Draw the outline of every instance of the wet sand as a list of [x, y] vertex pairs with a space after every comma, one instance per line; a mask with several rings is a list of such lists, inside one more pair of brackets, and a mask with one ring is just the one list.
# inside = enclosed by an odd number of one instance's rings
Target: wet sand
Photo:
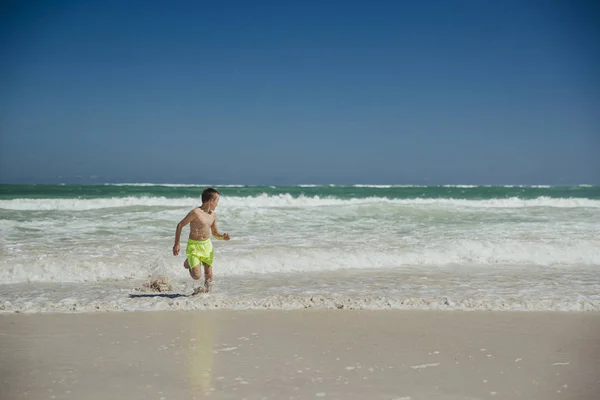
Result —
[[395, 311], [307, 310], [297, 311], [221, 311], [215, 311], [66, 314], [0, 314], [0, 399], [242, 399], [491, 399], [600, 399], [600, 313], [525, 312]]

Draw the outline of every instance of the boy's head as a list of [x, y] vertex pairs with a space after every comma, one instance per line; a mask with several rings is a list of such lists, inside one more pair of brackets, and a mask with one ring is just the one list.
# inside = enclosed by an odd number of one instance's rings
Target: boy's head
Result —
[[220, 193], [218, 190], [211, 188], [206, 188], [202, 193], [202, 203], [205, 204], [209, 204], [211, 210], [214, 210], [218, 204], [220, 195]]

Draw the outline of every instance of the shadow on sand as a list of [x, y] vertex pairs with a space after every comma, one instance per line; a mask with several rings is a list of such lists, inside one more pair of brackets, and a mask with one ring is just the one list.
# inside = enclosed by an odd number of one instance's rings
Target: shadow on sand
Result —
[[132, 298], [153, 298], [157, 297], [168, 298], [172, 299], [182, 297], [188, 297], [188, 295], [184, 294], [174, 293], [176, 294], [130, 294], [129, 297]]

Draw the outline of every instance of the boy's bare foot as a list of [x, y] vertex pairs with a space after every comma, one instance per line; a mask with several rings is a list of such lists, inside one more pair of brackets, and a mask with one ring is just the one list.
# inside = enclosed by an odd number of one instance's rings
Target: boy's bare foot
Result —
[[193, 295], [195, 295], [203, 293], [209, 293], [212, 287], [212, 282], [206, 282], [204, 286], [205, 287], [199, 287], [194, 289]]
[[192, 295], [194, 296], [199, 294], [208, 293], [208, 290], [206, 288], [202, 287], [198, 287], [196, 288], [195, 288]]

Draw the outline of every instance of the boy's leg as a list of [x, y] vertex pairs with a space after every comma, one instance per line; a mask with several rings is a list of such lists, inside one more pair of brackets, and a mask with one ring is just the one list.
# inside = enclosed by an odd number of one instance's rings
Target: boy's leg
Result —
[[190, 275], [194, 280], [200, 280], [201, 278], [201, 269], [199, 264], [198, 266], [189, 269]]
[[212, 284], [212, 280], [213, 276], [212, 271], [212, 266], [211, 266], [207, 264], [203, 263], [204, 267], [205, 283], [205, 288], [206, 292], [209, 292]]
[[190, 266], [188, 261], [187, 258], [184, 262], [184, 268], [188, 269], [191, 277], [195, 280], [199, 280], [201, 277], [201, 275], [200, 264], [193, 268], [190, 268]]
[[[202, 265], [204, 266], [205, 282], [204, 288], [200, 287], [198, 287], [194, 290], [193, 295], [196, 295], [202, 293], [207, 293], [210, 291], [212, 283], [212, 268], [210, 265], [203, 263]], [[194, 268], [194, 270], [200, 270], [200, 264], [198, 267]], [[195, 279], [199, 279], [199, 272], [198, 274], [198, 278], [193, 278]], [[192, 269], [190, 269], [190, 274], [192, 273]]]

